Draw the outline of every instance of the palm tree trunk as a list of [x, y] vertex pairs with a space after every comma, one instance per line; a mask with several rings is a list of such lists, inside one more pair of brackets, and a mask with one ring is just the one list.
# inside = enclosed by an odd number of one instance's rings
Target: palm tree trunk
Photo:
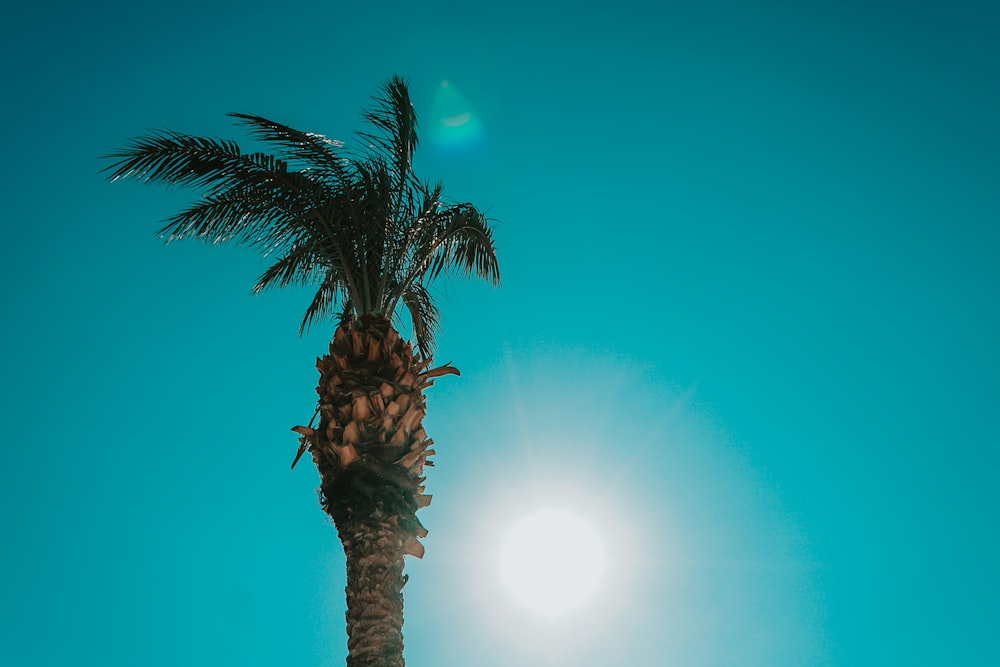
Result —
[[335, 520], [347, 561], [346, 614], [348, 641], [347, 667], [403, 667], [403, 584], [404, 536], [397, 517], [386, 515], [382, 510], [354, 512], [343, 506]]
[[403, 667], [402, 647], [404, 555], [423, 556], [423, 547], [418, 540], [428, 534], [415, 515], [432, 500], [424, 491], [423, 467], [431, 464], [432, 444], [421, 424], [425, 408], [423, 389], [432, 385], [435, 377], [459, 372], [449, 365], [429, 370], [430, 358], [416, 359], [411, 346], [380, 316], [365, 316], [340, 324], [330, 345], [330, 354], [318, 359], [319, 428], [296, 426], [293, 430], [302, 435], [301, 446], [309, 449], [321, 477], [320, 498], [324, 510], [334, 521], [345, 551], [347, 570], [347, 614], [348, 650], [347, 667]]

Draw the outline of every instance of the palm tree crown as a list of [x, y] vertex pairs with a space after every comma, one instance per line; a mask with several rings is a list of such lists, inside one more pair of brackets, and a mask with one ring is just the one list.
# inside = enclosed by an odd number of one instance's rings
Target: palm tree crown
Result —
[[107, 168], [110, 181], [127, 178], [202, 188], [204, 197], [168, 220], [160, 232], [170, 240], [192, 237], [215, 243], [234, 242], [278, 258], [259, 278], [253, 291], [292, 285], [319, 285], [303, 317], [300, 333], [316, 318], [332, 315], [337, 309], [345, 320], [375, 315], [393, 319], [404, 306], [409, 313], [418, 351], [425, 356], [431, 352], [439, 315], [427, 287], [440, 273], [452, 271], [500, 283], [492, 227], [482, 212], [469, 203], [445, 203], [440, 185], [432, 186], [413, 175], [412, 157], [418, 142], [416, 118], [405, 81], [397, 76], [386, 82], [363, 115], [372, 129], [356, 133], [363, 146], [356, 150], [318, 134], [303, 132], [256, 115], [230, 113], [252, 136], [275, 148], [273, 153], [244, 153], [235, 142], [163, 130], [130, 140], [124, 148], [107, 156], [116, 161]]

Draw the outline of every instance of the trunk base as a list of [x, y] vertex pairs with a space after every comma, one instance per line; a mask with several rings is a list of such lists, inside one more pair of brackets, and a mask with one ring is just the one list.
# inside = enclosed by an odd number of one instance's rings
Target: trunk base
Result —
[[368, 502], [353, 504], [341, 502], [330, 508], [344, 548], [347, 566], [347, 584], [346, 588], [348, 649], [347, 667], [404, 667], [402, 630], [403, 618], [404, 554], [403, 547], [405, 538], [397, 517], [386, 514], [380, 509], [371, 510]]

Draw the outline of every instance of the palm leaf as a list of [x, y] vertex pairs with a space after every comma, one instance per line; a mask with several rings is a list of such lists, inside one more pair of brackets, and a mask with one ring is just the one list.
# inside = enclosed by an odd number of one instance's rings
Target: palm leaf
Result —
[[412, 170], [412, 156], [418, 143], [417, 122], [405, 80], [397, 76], [386, 82], [363, 115], [373, 129], [356, 134], [367, 144], [360, 151], [349, 151], [339, 142], [252, 114], [229, 114], [255, 138], [274, 148], [274, 153], [244, 153], [235, 142], [163, 130], [132, 139], [122, 149], [104, 157], [114, 161], [104, 170], [112, 181], [126, 178], [199, 188], [204, 192], [197, 202], [168, 219], [160, 232], [169, 240], [196, 238], [214, 243], [233, 242], [278, 257], [257, 280], [253, 292], [292, 285], [317, 285], [317, 290], [303, 317], [300, 331], [306, 331], [314, 320], [331, 314], [338, 303], [344, 319], [372, 313], [395, 317], [397, 308], [408, 310], [420, 353], [430, 354], [439, 315], [427, 287], [437, 276], [450, 271], [499, 283], [499, 272], [490, 222], [471, 204], [444, 205], [441, 185], [430, 186], [418, 180]]
[[419, 141], [417, 131], [417, 118], [410, 99], [407, 82], [398, 76], [394, 76], [384, 84], [379, 94], [373, 97], [373, 105], [362, 112], [362, 117], [376, 128], [376, 132], [358, 132], [358, 136], [371, 144], [370, 148], [373, 154], [393, 166], [397, 192], [401, 192], [412, 176], [412, 157]]
[[307, 240], [290, 250], [282, 257], [266, 269], [252, 289], [255, 294], [271, 288], [281, 288], [293, 285], [309, 285], [321, 280], [327, 280], [343, 272], [329, 263], [329, 257], [318, 251], [318, 240]]
[[430, 293], [422, 283], [416, 282], [410, 286], [409, 290], [402, 295], [402, 300], [409, 312], [411, 320], [413, 333], [416, 340], [416, 346], [421, 356], [426, 357], [430, 356], [439, 327], [440, 319], [439, 312]]
[[308, 332], [313, 321], [317, 318], [321, 319], [331, 313], [334, 304], [338, 301], [338, 297], [342, 292], [342, 283], [329, 276], [320, 285], [312, 301], [306, 310], [299, 328], [300, 336]]
[[271, 247], [289, 230], [301, 226], [298, 219], [302, 213], [295, 208], [307, 208], [308, 204], [283, 201], [275, 196], [272, 188], [262, 188], [253, 184], [246, 186], [237, 185], [223, 191], [210, 194], [190, 207], [167, 219], [167, 224], [158, 231], [159, 235], [167, 237], [168, 242], [188, 237], [195, 237], [215, 243], [234, 242], [243, 245]]
[[499, 284], [500, 277], [491, 227], [483, 214], [470, 204], [457, 204], [429, 216], [409, 251], [411, 262], [408, 272], [400, 282], [399, 297], [418, 281], [433, 280], [444, 271], [455, 270], [468, 277], [480, 277], [495, 285]]
[[330, 177], [339, 182], [343, 182], [348, 176], [349, 159], [338, 154], [344, 143], [339, 141], [330, 139], [322, 135], [300, 131], [286, 125], [253, 114], [230, 113], [229, 116], [238, 119], [238, 124], [247, 127], [251, 135], [266, 142], [277, 144], [289, 161], [299, 160], [305, 163], [309, 168], [317, 170], [323, 177]]
[[104, 156], [117, 161], [102, 171], [112, 171], [108, 177], [111, 182], [124, 178], [137, 178], [146, 182], [159, 182], [173, 185], [200, 186], [230, 182], [235, 175], [283, 168], [283, 164], [271, 162], [265, 165], [260, 164], [260, 156], [255, 160], [241, 152], [239, 146], [235, 142], [203, 137], [197, 137], [162, 129], [148, 136], [133, 138], [124, 149]]

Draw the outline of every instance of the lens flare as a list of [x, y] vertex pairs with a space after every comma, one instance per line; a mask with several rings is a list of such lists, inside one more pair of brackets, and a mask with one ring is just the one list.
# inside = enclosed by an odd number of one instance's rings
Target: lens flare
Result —
[[465, 97], [449, 81], [442, 81], [435, 95], [431, 108], [431, 138], [435, 146], [448, 149], [458, 149], [472, 147], [482, 140], [482, 128]]

